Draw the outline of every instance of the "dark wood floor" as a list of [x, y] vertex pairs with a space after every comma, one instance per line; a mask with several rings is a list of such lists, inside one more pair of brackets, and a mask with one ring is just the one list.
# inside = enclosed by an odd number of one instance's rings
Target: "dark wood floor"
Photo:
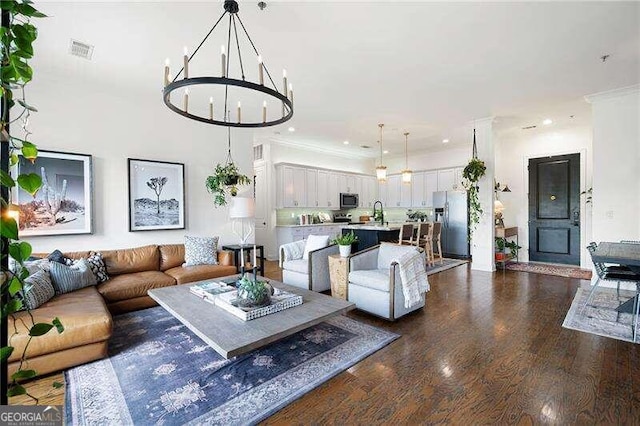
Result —
[[[264, 424], [406, 424], [429, 423], [473, 424], [538, 423], [567, 424], [640, 424], [640, 346], [566, 329], [561, 327], [580, 280], [508, 271], [494, 274], [471, 271], [466, 265], [428, 277], [433, 290], [428, 293], [426, 309], [391, 323], [357, 312], [348, 314], [353, 318], [396, 332], [402, 337], [288, 406], [267, 420]], [[45, 402], [62, 405], [62, 393], [58, 390], [52, 395], [50, 382], [61, 378], [60, 374], [32, 382], [30, 391], [40, 396], [49, 395]], [[272, 262], [265, 275], [277, 280], [279, 271]]]
[[391, 324], [357, 312], [349, 315], [353, 318], [399, 333], [402, 337], [272, 416], [265, 424], [299, 423], [304, 424], [408, 424], [425, 423], [477, 424], [536, 423], [569, 424], [640, 424], [640, 346], [562, 328], [562, 323], [581, 281], [574, 279], [507, 271], [505, 275], [477, 272], [463, 266], [429, 277], [432, 289], [428, 294], [425, 309]]

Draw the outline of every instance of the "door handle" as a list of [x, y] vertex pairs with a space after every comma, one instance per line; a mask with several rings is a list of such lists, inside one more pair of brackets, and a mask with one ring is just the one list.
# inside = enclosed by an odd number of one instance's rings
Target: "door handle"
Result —
[[574, 208], [573, 213], [573, 226], [579, 227], [580, 225], [580, 211], [576, 208]]

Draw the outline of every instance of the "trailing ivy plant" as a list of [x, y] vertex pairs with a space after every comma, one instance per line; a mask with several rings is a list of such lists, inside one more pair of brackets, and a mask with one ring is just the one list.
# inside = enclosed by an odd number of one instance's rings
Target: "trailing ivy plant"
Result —
[[[2, 188], [0, 223], [1, 245], [1, 272], [0, 277], [1, 317], [4, 336], [9, 336], [0, 346], [0, 360], [5, 374], [8, 360], [15, 348], [11, 346], [11, 337], [19, 333], [17, 324], [22, 324], [28, 331], [28, 339], [20, 356], [17, 370], [10, 377], [6, 394], [1, 395], [4, 402], [8, 396], [27, 395], [33, 398], [19, 382], [37, 376], [36, 370], [24, 368], [27, 350], [33, 338], [44, 335], [55, 328], [60, 334], [65, 330], [59, 319], [55, 318], [48, 322], [36, 322], [30, 312], [19, 319], [15, 317], [16, 312], [27, 308], [23, 305], [23, 296], [31, 289], [24, 283], [30, 273], [24, 265], [33, 250], [29, 243], [19, 240], [17, 221], [11, 213], [17, 213], [18, 207], [11, 203], [10, 193], [16, 186], [35, 197], [42, 184], [42, 178], [35, 173], [18, 175], [15, 180], [10, 174], [8, 168], [16, 166], [19, 160], [18, 152], [27, 160], [34, 162], [38, 153], [37, 147], [28, 140], [30, 133], [27, 128], [31, 112], [37, 112], [37, 109], [27, 103], [25, 89], [33, 76], [33, 71], [28, 62], [34, 55], [33, 44], [37, 37], [37, 29], [31, 22], [31, 18], [39, 18], [47, 16], [32, 7], [30, 0], [0, 1], [2, 12], [2, 25], [0, 32], [2, 54], [0, 71], [2, 78], [0, 90], [2, 112], [0, 118], [0, 129], [1, 143], [8, 146], [8, 165], [5, 157], [0, 170], [0, 184]], [[10, 125], [19, 121], [24, 134], [23, 138], [16, 137], [10, 131]], [[14, 318], [14, 330], [8, 330], [8, 317]], [[16, 266], [11, 270], [7, 267], [9, 258], [13, 259]], [[63, 385], [54, 383], [55, 388]]]
[[486, 174], [486, 167], [484, 162], [476, 158], [472, 158], [463, 170], [464, 186], [468, 193], [469, 205], [469, 222], [468, 236], [470, 240], [476, 227], [480, 220], [483, 210], [479, 201], [478, 196], [479, 187], [477, 182]]
[[214, 194], [214, 207], [227, 205], [227, 195], [236, 196], [238, 192], [238, 186], [251, 184], [251, 179], [247, 176], [241, 174], [239, 169], [235, 163], [231, 161], [223, 165], [217, 163], [213, 175], [207, 177], [205, 185], [209, 193]]

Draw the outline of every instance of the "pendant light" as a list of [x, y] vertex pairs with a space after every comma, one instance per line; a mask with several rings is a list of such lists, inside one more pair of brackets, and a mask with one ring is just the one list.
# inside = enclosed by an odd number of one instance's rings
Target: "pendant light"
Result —
[[378, 124], [380, 131], [380, 137], [379, 141], [380, 149], [380, 165], [376, 169], [376, 174], [378, 182], [386, 182], [387, 178], [387, 167], [382, 164], [383, 144], [383, 128], [384, 124]]
[[402, 172], [402, 182], [405, 184], [410, 184], [412, 180], [412, 172], [408, 167], [408, 137], [409, 133], [405, 132], [404, 134], [405, 138], [405, 168]]

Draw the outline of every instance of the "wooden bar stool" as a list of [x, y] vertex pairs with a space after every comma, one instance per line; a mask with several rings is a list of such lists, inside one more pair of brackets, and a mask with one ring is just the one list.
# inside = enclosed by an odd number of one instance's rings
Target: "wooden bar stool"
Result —
[[433, 266], [434, 262], [433, 243], [433, 223], [429, 222], [419, 223], [418, 230], [416, 241], [416, 245], [419, 246], [424, 247], [426, 256], [426, 261], [428, 266]]
[[[441, 239], [442, 223], [440, 222], [435, 222], [433, 228], [433, 241], [435, 245], [436, 245], [438, 249], [437, 256], [441, 265], [443, 262], [443, 257], [442, 252]], [[434, 263], [435, 261], [435, 254], [432, 249], [432, 253], [434, 257]]]
[[402, 224], [399, 234], [399, 238], [398, 245], [415, 245], [414, 236], [414, 228], [413, 224]]

